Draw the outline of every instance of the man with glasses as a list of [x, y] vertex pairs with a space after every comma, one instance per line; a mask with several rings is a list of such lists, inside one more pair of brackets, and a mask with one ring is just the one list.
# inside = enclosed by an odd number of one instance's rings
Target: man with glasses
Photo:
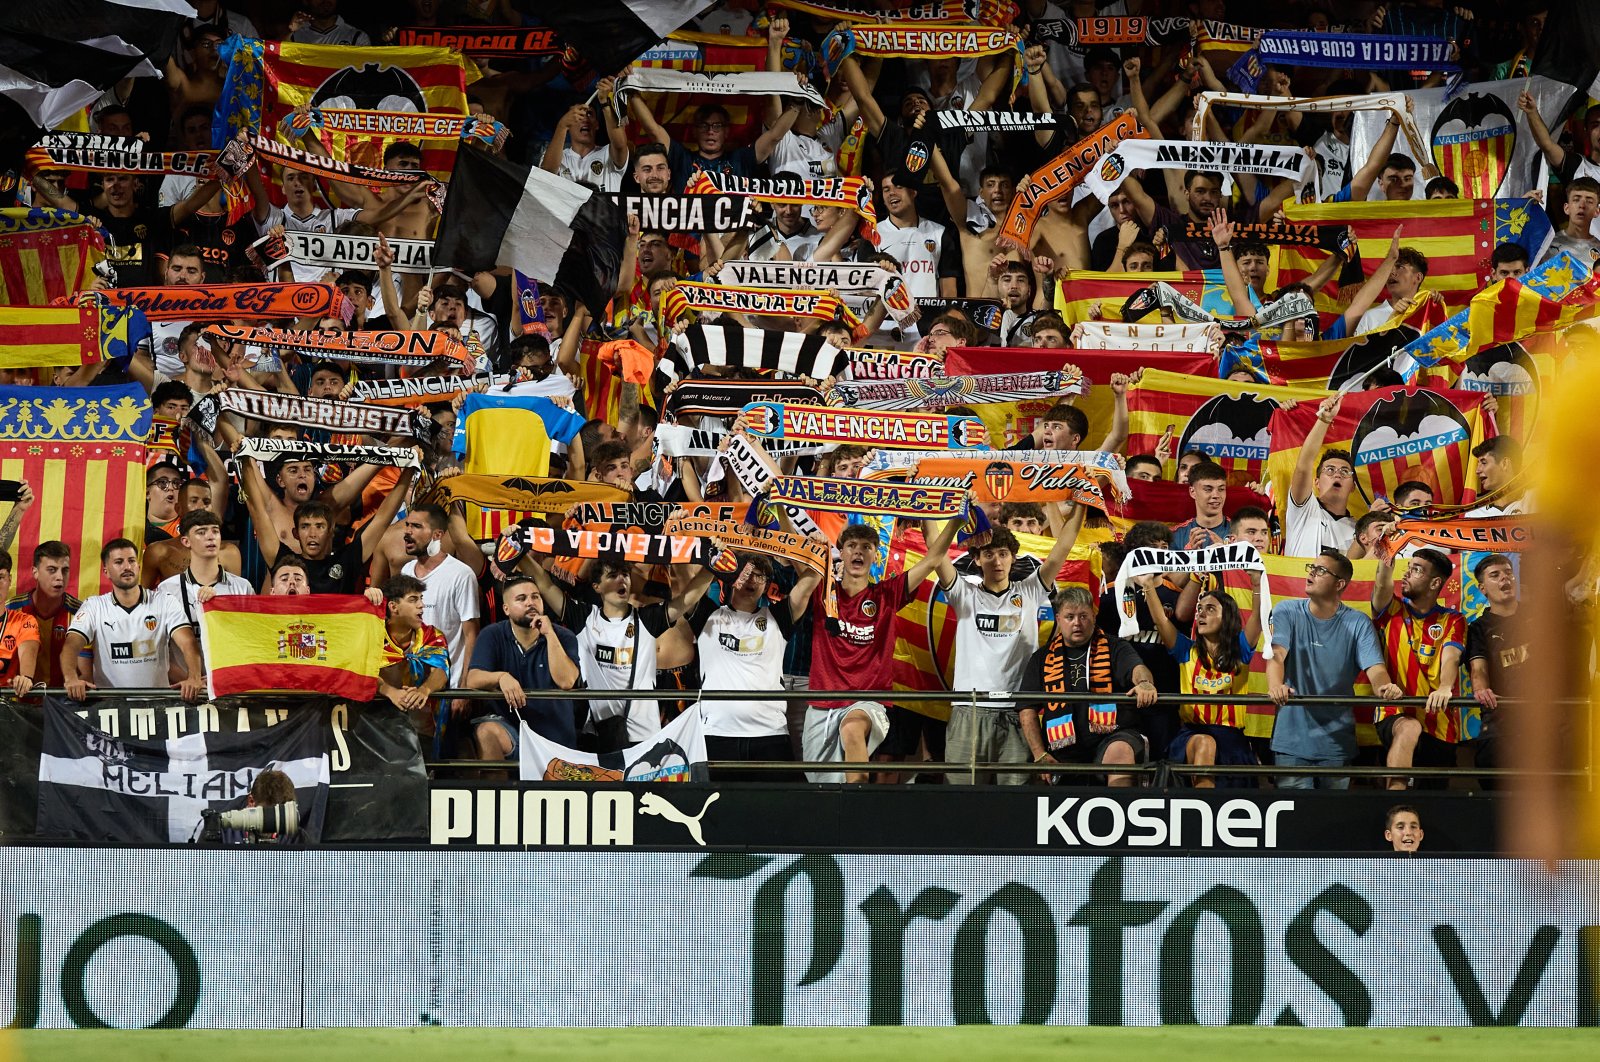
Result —
[[175, 464], [164, 461], [150, 467], [147, 472], [147, 526], [145, 538], [147, 542], [155, 542], [177, 537], [179, 520], [178, 499], [186, 478]]
[[771, 152], [771, 142], [760, 145], [765, 151], [750, 147], [728, 149], [727, 136], [731, 124], [728, 112], [720, 105], [708, 104], [695, 111], [694, 126], [696, 149], [691, 151], [675, 141], [650, 112], [641, 95], [635, 94], [629, 102], [630, 115], [643, 129], [647, 137], [666, 148], [673, 179], [673, 191], [681, 195], [689, 182], [701, 171], [716, 176], [752, 177]]
[[1355, 483], [1355, 471], [1352, 457], [1348, 450], [1334, 449], [1323, 452], [1322, 445], [1339, 411], [1343, 396], [1338, 393], [1324, 400], [1318, 409], [1316, 422], [1305, 435], [1291, 479], [1286, 506], [1284, 556], [1314, 557], [1329, 548], [1343, 552], [1348, 550], [1355, 536], [1355, 522], [1348, 512], [1348, 500]]
[[[1290, 703], [1296, 697], [1354, 697], [1354, 683], [1364, 673], [1379, 698], [1401, 697], [1401, 688], [1392, 681], [1372, 621], [1343, 603], [1340, 597], [1354, 575], [1349, 559], [1337, 549], [1324, 548], [1306, 568], [1305, 597], [1279, 602], [1272, 611], [1272, 657], [1267, 663], [1269, 695], [1278, 707], [1271, 745], [1277, 764], [1285, 766], [1344, 766], [1358, 752], [1352, 705]], [[1277, 778], [1281, 788], [1348, 788], [1348, 777], [1287, 775]]]

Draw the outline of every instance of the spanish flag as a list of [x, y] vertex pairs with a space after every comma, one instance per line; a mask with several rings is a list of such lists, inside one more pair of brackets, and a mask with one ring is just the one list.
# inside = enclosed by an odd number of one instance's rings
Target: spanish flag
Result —
[[1467, 305], [1490, 272], [1490, 256], [1494, 247], [1496, 208], [1494, 199], [1439, 199], [1435, 200], [1369, 201], [1346, 203], [1287, 203], [1284, 210], [1291, 223], [1348, 226], [1356, 231], [1364, 272], [1370, 276], [1384, 259], [1397, 226], [1401, 228], [1401, 246], [1419, 250], [1429, 261], [1425, 289], [1439, 292], [1453, 309]]
[[[1271, 600], [1276, 604], [1306, 596], [1305, 587], [1307, 559], [1263, 554]], [[1370, 618], [1372, 590], [1378, 563], [1372, 559], [1352, 560], [1353, 576], [1342, 595], [1342, 603]], [[1222, 588], [1239, 605], [1242, 622], [1247, 622], [1253, 610], [1254, 598], [1247, 571], [1221, 572]], [[1246, 709], [1245, 732], [1249, 737], [1266, 738], [1272, 735], [1276, 708], [1269, 703], [1248, 705]], [[1368, 706], [1354, 708], [1358, 745], [1369, 746], [1379, 744], [1373, 720], [1374, 709]], [[1250, 670], [1249, 693], [1264, 696], [1268, 691], [1265, 659], [1258, 653], [1253, 659]], [[1363, 697], [1372, 696], [1372, 689], [1362, 675], [1354, 686], [1355, 695]]]
[[222, 595], [203, 603], [201, 623], [202, 650], [208, 665], [209, 694], [212, 698], [261, 690], [291, 690], [330, 695], [356, 701], [370, 701], [377, 696], [377, 675], [384, 662], [385, 625], [378, 607], [357, 595]]
[[[1335, 420], [1328, 430], [1323, 448], [1349, 450], [1356, 470], [1356, 489], [1350, 497], [1351, 516], [1362, 516], [1376, 496], [1388, 497], [1405, 480], [1420, 480], [1433, 486], [1436, 505], [1461, 505], [1477, 483], [1471, 449], [1498, 433], [1492, 418], [1483, 412], [1486, 393], [1399, 386], [1347, 393]], [[1270, 435], [1276, 443], [1266, 464], [1275, 499], [1285, 500], [1301, 443], [1314, 424], [1320, 403], [1313, 401], [1271, 413]]]
[[1072, 270], [1065, 273], [1056, 293], [1055, 307], [1068, 325], [1094, 320], [1090, 308], [1099, 306], [1102, 320], [1121, 321], [1121, 307], [1134, 293], [1159, 281], [1169, 283], [1181, 294], [1214, 315], [1225, 318], [1235, 316], [1234, 307], [1227, 293], [1225, 280], [1220, 270], [1177, 272], [1152, 272], [1118, 273], [1080, 270]]
[[[912, 691], [950, 691], [954, 673], [956, 620], [949, 611], [945, 597], [938, 589], [938, 577], [929, 577], [896, 616], [894, 635], [894, 689]], [[1102, 576], [1099, 543], [1111, 539], [1108, 529], [1086, 529], [1079, 536], [1058, 577], [1057, 584], [1082, 586], [1098, 597]], [[898, 573], [924, 557], [926, 546], [920, 530], [909, 528], [896, 535], [890, 545], [888, 573]], [[1042, 561], [1056, 544], [1051, 537], [1017, 534], [1021, 553]], [[949, 719], [950, 701], [900, 701], [901, 706], [938, 720]], [[1053, 617], [1043, 617], [1040, 626], [1040, 645], [1046, 643], [1053, 632]], [[962, 556], [965, 551], [952, 545], [950, 552], [952, 559]]]
[[1260, 477], [1271, 449], [1270, 422], [1281, 402], [1291, 398], [1314, 409], [1329, 392], [1319, 388], [1289, 388], [1181, 375], [1159, 370], [1148, 370], [1128, 392], [1129, 432], [1127, 454], [1152, 454], [1166, 429], [1173, 429], [1173, 459], [1164, 473], [1170, 477], [1175, 470], [1175, 459], [1190, 449], [1203, 451], [1226, 470], [1246, 472], [1252, 480]]

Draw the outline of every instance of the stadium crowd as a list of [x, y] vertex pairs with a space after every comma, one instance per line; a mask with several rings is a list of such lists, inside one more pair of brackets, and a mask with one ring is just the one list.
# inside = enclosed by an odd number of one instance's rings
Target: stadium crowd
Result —
[[[196, 0], [162, 76], [112, 84], [73, 128], [167, 152], [241, 148], [227, 166], [199, 174], [13, 158], [15, 207], [80, 214], [102, 236], [107, 266], [89, 291], [228, 285], [332, 285], [318, 313], [150, 316], [150, 337], [128, 356], [39, 369], [6, 360], [7, 387], [142, 386], [152, 410], [143, 526], [91, 546], [43, 534], [44, 484], [21, 482], [0, 536], [5, 660], [11, 690], [175, 686], [190, 700], [205, 692], [201, 608], [216, 595], [365, 594], [387, 617], [379, 695], [407, 714], [437, 756], [515, 760], [520, 722], [558, 745], [605, 752], [647, 740], [684, 711], [701, 711], [710, 759], [837, 761], [812, 780], [868, 781], [868, 762], [1103, 763], [1114, 785], [1132, 763], [1279, 764], [1279, 786], [1348, 785], [1295, 766], [1495, 766], [1497, 704], [1513, 674], [1540, 666], [1519, 599], [1519, 546], [1452, 550], [1407, 529], [1514, 524], [1533, 508], [1522, 457], [1539, 399], [1587, 313], [1492, 344], [1491, 368], [1396, 353], [1489, 289], [1553, 263], [1576, 267], [1580, 295], [1600, 250], [1600, 89], [1535, 76], [1545, 4], [1155, 0], [906, 4], [896, 0], [595, 0], [598, 8], [701, 9], [627, 68], [595, 69], [582, 47], [470, 57], [453, 106], [402, 73], [385, 92], [372, 64], [437, 64], [415, 41], [495, 27], [540, 28], [540, 3], [412, 1], [395, 9]], [[254, 40], [268, 64], [349, 78], [244, 127], [229, 124], [240, 63]], [[1549, 224], [1477, 244], [1460, 267], [1439, 200], [1513, 202]], [[421, 111], [475, 116], [484, 143], [340, 132], [338, 113]], [[1373, 398], [1430, 385], [1463, 437], [1381, 454], [1367, 420], [1403, 440], [1413, 423]], [[1432, 61], [1365, 62], [1363, 49], [1307, 48], [1305, 66], [1258, 50], [1279, 29], [1290, 40], [1442, 42]], [[916, 689], [1105, 694], [1111, 701], [921, 703]], [[1243, 395], [1261, 419], [1203, 423], [1202, 401]], [[972, 32], [885, 34], [938, 7]], [[731, 71], [714, 94], [639, 75]], [[744, 209], [728, 230], [681, 209], [713, 198]], [[1478, 105], [1430, 124], [1416, 107], [1465, 91]], [[1525, 141], [1441, 148], [1501, 120]], [[1365, 349], [1355, 369], [1297, 371], [1294, 352], [1337, 359]], [[470, 165], [525, 175], [504, 202]], [[408, 359], [372, 353], [366, 333], [404, 334]], [[1574, 564], [1568, 601], [1533, 608], [1581, 607], [1594, 583]], [[78, 600], [81, 569], [101, 567], [110, 592]], [[524, 257], [554, 224], [567, 255]], [[361, 406], [366, 432], [326, 418], [333, 405]], [[657, 701], [607, 699], [598, 691], [655, 688]], [[751, 690], [749, 700], [696, 700], [697, 689]], [[773, 690], [813, 690], [810, 704], [762, 698]], [[1356, 691], [1412, 705], [1356, 709]], [[1040, 775], [978, 773], [977, 781], [1026, 784]], [[435, 697], [446, 688], [499, 692], [496, 699]], [[328, 159], [363, 160], [377, 175], [338, 171]], [[1193, 785], [1256, 785], [1255, 778], [1197, 777]], [[1121, 158], [1133, 129], [1157, 146]], [[900, 688], [901, 704], [846, 694]]]

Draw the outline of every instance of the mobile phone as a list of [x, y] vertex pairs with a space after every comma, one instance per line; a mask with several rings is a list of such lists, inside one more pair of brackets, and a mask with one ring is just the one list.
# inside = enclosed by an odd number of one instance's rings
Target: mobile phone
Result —
[[16, 502], [20, 500], [21, 481], [0, 480], [0, 501], [9, 502]]

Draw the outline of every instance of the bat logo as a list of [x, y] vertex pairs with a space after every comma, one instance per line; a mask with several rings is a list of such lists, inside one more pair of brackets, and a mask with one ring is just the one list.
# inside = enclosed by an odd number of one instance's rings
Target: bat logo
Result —
[[1272, 414], [1279, 406], [1277, 401], [1248, 392], [1238, 395], [1218, 395], [1204, 402], [1191, 417], [1182, 434], [1176, 452], [1182, 453], [1193, 449], [1207, 454], [1217, 461], [1230, 460], [1265, 461], [1271, 448], [1270, 420]]
[[[1347, 348], [1337, 361], [1330, 375], [1327, 386], [1331, 390], [1339, 390], [1353, 378], [1362, 376], [1389, 358], [1396, 350], [1418, 338], [1420, 333], [1410, 326], [1400, 325], [1392, 328], [1362, 334]], [[1369, 386], [1381, 386], [1380, 382], [1369, 380]]]
[[[1407, 478], [1426, 478], [1424, 457], [1470, 439], [1470, 427], [1464, 415], [1442, 396], [1425, 388], [1411, 392], [1398, 388], [1390, 394], [1374, 402], [1359, 420], [1352, 439], [1358, 486], [1370, 498], [1369, 487], [1385, 492], [1393, 485]], [[1370, 466], [1389, 464], [1399, 473], [1390, 476], [1385, 469]]]
[[1453, 100], [1442, 108], [1430, 132], [1432, 156], [1440, 172], [1458, 185], [1464, 198], [1487, 198], [1497, 195], [1507, 175], [1517, 139], [1517, 119], [1504, 100], [1496, 95], [1472, 92]]
[[428, 108], [421, 88], [408, 71], [400, 67], [366, 63], [360, 67], [348, 66], [333, 73], [313, 93], [310, 102], [312, 107], [409, 112], [426, 112]]
[[1136, 290], [1125, 302], [1120, 312], [1123, 322], [1136, 322], [1159, 308], [1161, 302], [1159, 292], [1153, 285]]
[[752, 434], [770, 437], [775, 437], [780, 433], [781, 415], [778, 407], [770, 403], [752, 403], [743, 410], [740, 416], [743, 427]]
[[905, 167], [907, 171], [914, 174], [919, 172], [927, 166], [930, 156], [930, 150], [924, 142], [918, 141], [911, 144], [907, 152], [905, 160]]
[[1455, 386], [1459, 389], [1492, 393], [1498, 395], [1527, 395], [1535, 393], [1538, 376], [1537, 367], [1521, 343], [1510, 343], [1487, 348], [1465, 362], [1461, 376]]
[[1008, 497], [1015, 478], [1015, 470], [1008, 462], [993, 462], [984, 469], [984, 480], [994, 502], [1004, 502]]
[[1103, 158], [1099, 170], [1099, 176], [1101, 180], [1108, 182], [1120, 181], [1126, 170], [1126, 163], [1120, 154], [1115, 152]]
[[960, 448], [988, 448], [988, 437], [986, 428], [982, 421], [975, 417], [951, 417], [951, 435]]

